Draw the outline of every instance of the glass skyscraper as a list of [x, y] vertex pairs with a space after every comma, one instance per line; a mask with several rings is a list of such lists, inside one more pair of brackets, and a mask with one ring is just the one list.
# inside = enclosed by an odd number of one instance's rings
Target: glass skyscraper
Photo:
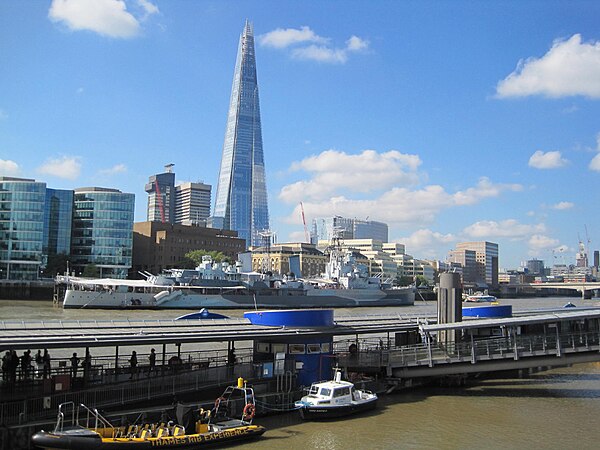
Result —
[[84, 273], [86, 265], [95, 265], [99, 272], [99, 277], [126, 278], [128, 270], [132, 264], [133, 221], [134, 217], [134, 194], [126, 193], [113, 189], [93, 187], [75, 189], [74, 198], [71, 252], [71, 261], [75, 274]]
[[42, 261], [42, 253], [44, 222], [44, 208], [46, 196], [46, 183], [34, 181], [36, 180], [7, 177], [0, 177], [0, 278], [15, 280], [32, 280], [37, 279]]
[[239, 43], [223, 149], [213, 217], [223, 219], [223, 228], [237, 231], [239, 237], [245, 239], [248, 245], [260, 245], [261, 239], [260, 232], [269, 229], [269, 221], [259, 103], [253, 29], [251, 24], [247, 20]]
[[46, 188], [46, 200], [44, 212], [43, 254], [45, 258], [60, 254], [68, 255], [70, 251], [73, 204], [74, 191], [70, 190], [61, 190]]

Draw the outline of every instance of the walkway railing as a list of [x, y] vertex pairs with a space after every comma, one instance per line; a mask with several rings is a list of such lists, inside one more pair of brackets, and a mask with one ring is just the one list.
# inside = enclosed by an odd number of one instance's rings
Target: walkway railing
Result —
[[376, 347], [371, 344], [359, 349], [356, 353], [345, 352], [338, 355], [338, 362], [341, 366], [358, 368], [362, 367], [379, 368], [389, 367], [394, 368], [404, 368], [468, 362], [475, 363], [479, 361], [502, 359], [519, 359], [537, 356], [561, 356], [569, 353], [600, 350], [600, 337], [598, 332], [582, 332], [556, 335], [536, 336], [496, 337], [474, 340], [470, 342], [462, 342], [447, 346], [439, 343], [426, 343], [395, 348]]
[[140, 379], [118, 384], [108, 384], [89, 389], [78, 391], [68, 391], [20, 401], [0, 403], [0, 422], [9, 425], [54, 418], [59, 404], [70, 402], [77, 404], [82, 403], [100, 409], [118, 405], [131, 404], [137, 402], [162, 398], [178, 395], [188, 392], [215, 387], [234, 382], [237, 377], [243, 377], [247, 379], [255, 379], [259, 377], [261, 372], [254, 363], [247, 362], [229, 366], [207, 367], [163, 376], [159, 375], [148, 377], [140, 376]]

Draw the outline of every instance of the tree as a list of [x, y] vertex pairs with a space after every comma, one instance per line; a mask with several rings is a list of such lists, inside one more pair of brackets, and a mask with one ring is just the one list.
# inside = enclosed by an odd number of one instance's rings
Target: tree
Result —
[[402, 276], [396, 278], [396, 284], [399, 286], [410, 286], [412, 283], [413, 285], [413, 278], [409, 276]]
[[98, 267], [94, 264], [89, 264], [85, 266], [83, 271], [82, 276], [88, 278], [98, 278], [100, 275], [100, 271]]
[[202, 261], [202, 256], [209, 255], [214, 262], [230, 262], [228, 257], [221, 252], [215, 251], [198, 250], [194, 250], [185, 254], [185, 258], [190, 260], [194, 262], [196, 268]]
[[422, 275], [417, 275], [416, 278], [416, 286], [428, 286], [428, 280]]
[[44, 269], [44, 275], [48, 277], [53, 277], [59, 274], [65, 274], [67, 269], [68, 263], [68, 255], [64, 253], [53, 255], [49, 255], [46, 265]]

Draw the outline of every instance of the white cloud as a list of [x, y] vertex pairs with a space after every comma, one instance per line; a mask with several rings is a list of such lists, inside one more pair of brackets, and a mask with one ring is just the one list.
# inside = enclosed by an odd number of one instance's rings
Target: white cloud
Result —
[[11, 160], [4, 160], [0, 159], [0, 175], [11, 176], [18, 175], [20, 171], [17, 163]]
[[286, 49], [290, 47], [290, 53], [293, 58], [303, 60], [310, 60], [324, 63], [343, 64], [347, 62], [349, 53], [354, 52], [359, 52], [367, 50], [370, 42], [357, 36], [353, 35], [347, 40], [344, 47], [331, 46], [331, 39], [320, 36], [308, 27], [304, 26], [298, 29], [290, 28], [285, 29], [279, 28], [258, 37], [258, 41], [262, 46], [280, 49]]
[[516, 192], [522, 190], [522, 186], [518, 184], [494, 184], [486, 177], [481, 177], [475, 187], [469, 188], [464, 191], [459, 191], [454, 194], [452, 200], [455, 205], [473, 205], [486, 198], [498, 197], [503, 191], [511, 191]]
[[482, 240], [486, 239], [503, 238], [507, 238], [515, 240], [522, 240], [534, 234], [545, 232], [545, 224], [532, 225], [519, 223], [516, 219], [508, 219], [499, 222], [495, 221], [479, 221], [465, 228], [462, 232], [470, 238]]
[[346, 42], [346, 49], [349, 51], [362, 51], [368, 49], [369, 45], [369, 41], [362, 39], [361, 38], [354, 35], [353, 34]]
[[570, 202], [563, 201], [553, 205], [552, 208], [552, 209], [559, 210], [564, 210], [571, 209], [574, 207], [574, 203]]
[[417, 171], [422, 162], [417, 155], [404, 154], [394, 150], [382, 153], [371, 150], [366, 150], [359, 154], [349, 154], [336, 150], [327, 150], [318, 155], [308, 157], [299, 162], [294, 162], [291, 167], [291, 171], [304, 171], [312, 175], [311, 179], [297, 182], [283, 187], [279, 195], [280, 200], [290, 203], [311, 199], [326, 199], [340, 191], [344, 193], [369, 192], [388, 189], [394, 186], [403, 185], [414, 185], [419, 181]]
[[528, 165], [531, 167], [539, 169], [553, 169], [563, 167], [568, 164], [568, 160], [562, 158], [561, 151], [555, 151], [545, 152], [538, 150], [530, 157]]
[[457, 237], [451, 234], [443, 234], [427, 229], [419, 229], [408, 236], [392, 240], [395, 242], [401, 243], [405, 245], [407, 254], [418, 255], [419, 258], [434, 258], [438, 257], [440, 247], [449, 246], [458, 241]]
[[[105, 36], [116, 38], [130, 38], [139, 35], [141, 29], [139, 21], [131, 12], [127, 11], [127, 6], [124, 0], [53, 0], [48, 15], [51, 21], [66, 25], [72, 31], [89, 30]], [[158, 12], [158, 8], [146, 0], [138, 0], [139, 7], [144, 11], [140, 20], [144, 20], [150, 15]]]
[[78, 157], [70, 157], [65, 156], [55, 159], [49, 159], [41, 166], [37, 170], [39, 173], [65, 179], [74, 180], [79, 177], [81, 170], [81, 164]]
[[567, 40], [556, 40], [549, 51], [539, 59], [533, 57], [518, 62], [517, 69], [497, 84], [497, 94], [498, 98], [515, 97], [521, 97], [533, 95], [540, 95], [553, 98], [580, 95], [592, 98], [600, 98], [600, 41], [583, 43], [580, 34], [576, 34]]
[[281, 49], [290, 46], [301, 43], [325, 43], [329, 40], [320, 36], [315, 33], [307, 26], [303, 26], [299, 29], [289, 28], [285, 29], [279, 28], [258, 37], [259, 44], [263, 46], [277, 48]]
[[600, 172], [600, 132], [597, 136], [597, 142], [596, 149], [599, 153], [594, 156], [590, 162], [588, 166], [590, 170]]
[[119, 164], [107, 169], [100, 169], [98, 173], [105, 176], [110, 176], [127, 172], [127, 167], [123, 164]]
[[559, 240], [540, 234], [534, 234], [529, 238], [528, 242], [529, 250], [529, 254], [533, 256], [538, 255], [544, 251], [550, 250], [558, 245], [559, 245]]
[[344, 64], [347, 60], [347, 52], [343, 49], [336, 49], [323, 46], [312, 45], [310, 46], [301, 48], [297, 48], [292, 51], [292, 56], [297, 59], [306, 60], [311, 60], [328, 63], [339, 63]]

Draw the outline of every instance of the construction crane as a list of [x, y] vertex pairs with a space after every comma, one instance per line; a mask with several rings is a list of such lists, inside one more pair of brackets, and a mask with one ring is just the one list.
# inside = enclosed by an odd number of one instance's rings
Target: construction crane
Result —
[[305, 239], [307, 243], [310, 243], [310, 239], [306, 222], [305, 218], [304, 207], [303, 209], [303, 204], [304, 203], [300, 202], [301, 212], [305, 236]]

